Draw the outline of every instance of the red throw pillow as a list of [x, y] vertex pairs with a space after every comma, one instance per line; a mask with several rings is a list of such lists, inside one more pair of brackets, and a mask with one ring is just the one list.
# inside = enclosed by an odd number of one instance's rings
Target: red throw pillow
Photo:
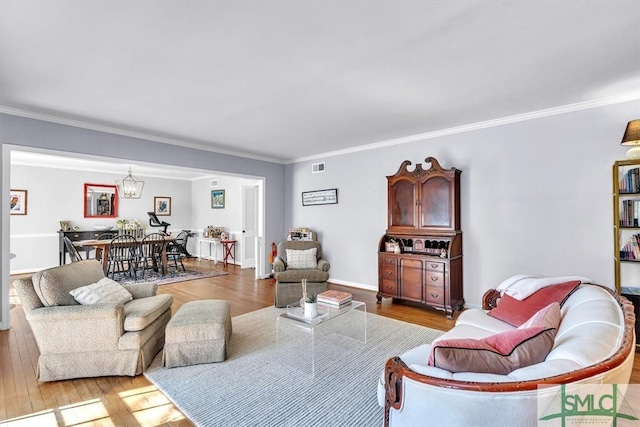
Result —
[[543, 362], [553, 347], [557, 328], [534, 327], [525, 329], [517, 329], [493, 335], [480, 340], [470, 339], [455, 339], [438, 341], [433, 345], [428, 364], [452, 372], [464, 372], [489, 373], [506, 375], [517, 369]]
[[580, 285], [581, 281], [572, 281], [564, 283], [548, 286], [537, 291], [528, 297], [521, 301], [514, 298], [506, 294], [501, 297], [496, 308], [489, 311], [488, 314], [493, 317], [517, 327], [521, 325], [541, 309], [553, 302], [557, 302], [562, 306], [564, 302], [575, 289]]

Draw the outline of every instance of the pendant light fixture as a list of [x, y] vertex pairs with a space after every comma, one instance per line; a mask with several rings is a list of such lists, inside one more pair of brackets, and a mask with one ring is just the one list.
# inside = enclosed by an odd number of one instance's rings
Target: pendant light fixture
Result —
[[122, 185], [123, 197], [129, 199], [140, 199], [144, 185], [144, 181], [136, 178], [132, 175], [131, 167], [129, 167], [128, 175], [122, 180]]

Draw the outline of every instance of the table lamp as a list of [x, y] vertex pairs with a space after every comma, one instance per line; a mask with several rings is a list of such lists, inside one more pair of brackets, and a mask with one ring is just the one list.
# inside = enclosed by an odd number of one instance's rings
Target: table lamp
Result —
[[627, 125], [621, 144], [622, 145], [632, 145], [633, 147], [627, 151], [626, 156], [627, 159], [640, 159], [640, 119], [630, 121]]

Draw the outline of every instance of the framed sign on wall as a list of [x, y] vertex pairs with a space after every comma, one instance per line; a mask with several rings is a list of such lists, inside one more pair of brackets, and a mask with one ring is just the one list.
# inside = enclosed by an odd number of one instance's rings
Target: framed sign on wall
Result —
[[305, 206], [317, 205], [334, 204], [338, 203], [337, 189], [330, 189], [318, 190], [314, 191], [302, 192], [302, 205]]

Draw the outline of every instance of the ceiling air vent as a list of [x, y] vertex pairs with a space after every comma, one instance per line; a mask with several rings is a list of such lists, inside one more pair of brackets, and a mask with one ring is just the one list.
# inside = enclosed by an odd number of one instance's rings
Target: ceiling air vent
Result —
[[323, 162], [319, 163], [316, 163], [312, 164], [312, 173], [321, 173], [325, 171], [325, 163]]
[[210, 184], [211, 187], [217, 187], [218, 185], [218, 180], [216, 179], [214, 180], [212, 180]]

